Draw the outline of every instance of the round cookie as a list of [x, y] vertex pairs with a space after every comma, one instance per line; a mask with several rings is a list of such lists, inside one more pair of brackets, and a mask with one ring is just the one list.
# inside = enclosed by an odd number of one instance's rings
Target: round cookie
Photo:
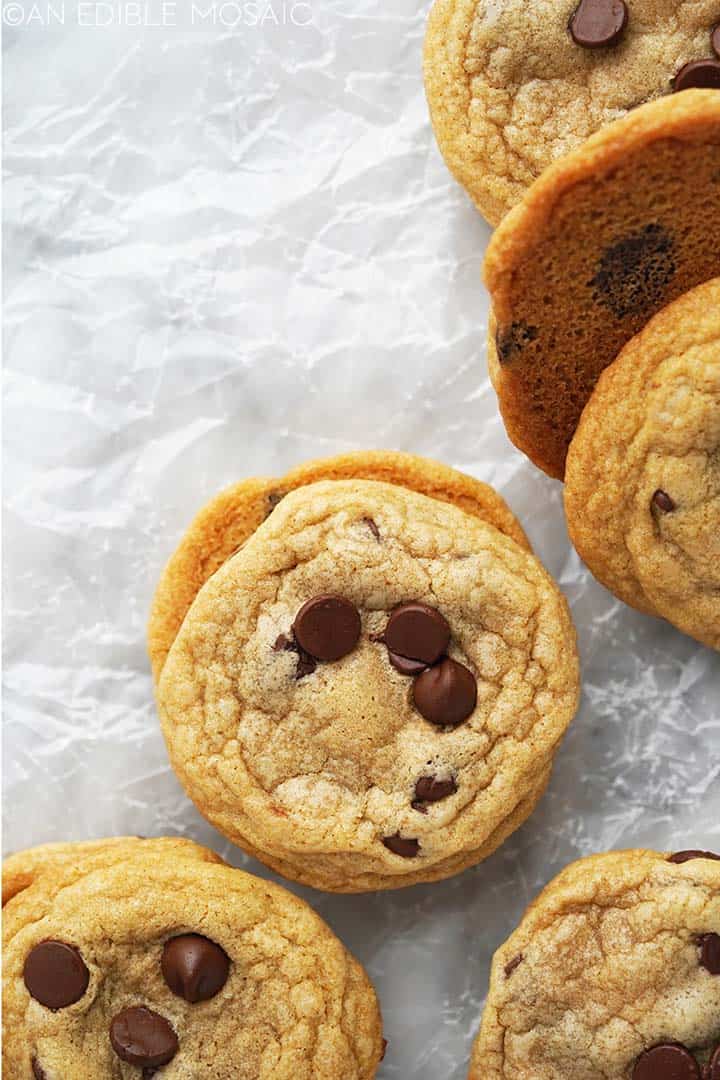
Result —
[[664, 617], [682, 630], [715, 649], [720, 649], [720, 278], [694, 289], [658, 314], [627, 346], [602, 375], [586, 407], [568, 453], [565, 504], [569, 534], [579, 554], [602, 583], [632, 607]]
[[148, 648], [156, 683], [173, 641], [195, 597], [204, 583], [248, 538], [269, 515], [287, 492], [319, 480], [368, 479], [392, 483], [453, 504], [491, 524], [529, 550], [530, 546], [519, 523], [502, 498], [489, 486], [465, 474], [436, 462], [406, 453], [387, 451], [360, 451], [312, 461], [295, 468], [281, 478], [251, 478], [227, 488], [198, 513], [166, 567], [156, 589], [148, 629]]
[[550, 476], [563, 478], [567, 450], [584, 407], [602, 370], [615, 359], [622, 348], [661, 308], [695, 286], [720, 275], [720, 93], [710, 90], [692, 90], [646, 105], [608, 127], [546, 171], [497, 230], [488, 249], [484, 271], [494, 310], [489, 347], [490, 371], [510, 439]]
[[684, 852], [673, 855], [637, 850], [615, 852], [580, 860], [564, 870], [530, 906], [517, 930], [495, 954], [481, 1029], [473, 1049], [469, 1080], [700, 1080], [720, 1041], [720, 857], [701, 852]]
[[496, 225], [547, 167], [607, 125], [625, 116], [641, 104], [671, 93], [675, 86], [720, 86], [720, 65], [713, 52], [712, 31], [720, 21], [718, 0], [698, 0], [680, 4], [672, 0], [532, 0], [436, 0], [428, 22], [424, 61], [425, 83], [433, 128], [446, 164], [490, 223]]
[[578, 705], [578, 668], [574, 633], [564, 598], [537, 560], [514, 540], [454, 506], [395, 485], [366, 480], [338, 480], [306, 485], [288, 494], [241, 548], [200, 590], [170, 650], [157, 688], [160, 716], [173, 767], [200, 811], [234, 842], [286, 876], [328, 891], [357, 891], [398, 887], [449, 876], [489, 855], [530, 813], [547, 783], [555, 749]]
[[384, 1052], [376, 996], [362, 968], [306, 904], [280, 887], [227, 866], [212, 853], [188, 841], [127, 839], [51, 846], [13, 855], [6, 869], [8, 901], [3, 910], [3, 1074], [21, 1080], [103, 1080], [110, 1076], [132, 1080], [195, 1080], [199, 1075], [217, 1080], [370, 1080]]

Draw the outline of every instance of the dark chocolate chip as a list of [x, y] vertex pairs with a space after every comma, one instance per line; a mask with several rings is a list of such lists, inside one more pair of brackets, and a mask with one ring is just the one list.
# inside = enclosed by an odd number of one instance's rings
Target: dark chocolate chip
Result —
[[720, 975], [720, 935], [716, 933], [707, 933], [700, 938], [700, 964], [712, 975]]
[[629, 13], [625, 0], [582, 0], [571, 19], [569, 27], [571, 35], [576, 44], [584, 48], [593, 49], [617, 44], [623, 35], [628, 23]]
[[711, 34], [711, 44], [714, 51], [720, 59], [720, 23], [714, 29]]
[[341, 597], [333, 595], [320, 595], [306, 602], [300, 609], [295, 619], [293, 629], [297, 643], [310, 656], [322, 661], [335, 661], [345, 656], [355, 648], [361, 634], [361, 622], [358, 610], [352, 603]]
[[593, 300], [607, 308], [619, 319], [647, 312], [662, 303], [668, 286], [674, 278], [677, 268], [674, 253], [674, 242], [665, 228], [657, 223], [650, 223], [641, 230], [626, 237], [609, 247], [601, 257], [596, 274], [588, 285], [593, 291]]
[[398, 833], [394, 835], [382, 838], [382, 842], [387, 849], [401, 857], [408, 858], [412, 858], [418, 855], [420, 849], [420, 845], [418, 839], [401, 837]]
[[370, 517], [364, 517], [363, 521], [370, 531], [374, 537], [379, 543], [380, 540], [380, 532], [378, 527], [375, 521]]
[[385, 632], [385, 642], [390, 652], [428, 664], [434, 664], [445, 652], [450, 640], [450, 628], [444, 616], [432, 606], [416, 601], [410, 601], [397, 606], [390, 615]]
[[675, 502], [667, 493], [660, 489], [657, 489], [653, 495], [652, 500], [653, 505], [663, 513], [667, 513], [672, 512], [675, 508]]
[[457, 726], [469, 717], [474, 710], [477, 699], [477, 684], [473, 673], [465, 666], [449, 658], [445, 659], [423, 672], [416, 680], [413, 687], [413, 698], [416, 707], [423, 717], [435, 725], [442, 727]]
[[400, 674], [412, 677], [420, 675], [429, 665], [419, 660], [410, 659], [392, 652], [388, 650], [388, 658], [391, 664]]
[[274, 652], [289, 651], [296, 651], [296, 647], [294, 642], [284, 634], [280, 634], [277, 638], [272, 648]]
[[673, 88], [676, 93], [692, 88], [711, 89], [720, 89], [720, 60], [708, 58], [690, 62], [680, 69], [673, 82]]
[[515, 957], [509, 963], [505, 965], [504, 971], [506, 978], [509, 978], [511, 975], [522, 962], [524, 958], [522, 954], [520, 954]]
[[668, 856], [668, 861], [672, 863], [679, 864], [698, 859], [707, 859], [720, 861], [720, 855], [708, 851], [696, 850], [684, 850]]
[[62, 1009], [78, 1001], [86, 992], [89, 981], [89, 972], [77, 948], [62, 942], [50, 940], [36, 945], [27, 956], [24, 967], [24, 982], [30, 995], [41, 1004], [52, 1010]]
[[538, 328], [520, 321], [511, 324], [508, 328], [498, 329], [496, 336], [496, 345], [499, 361], [503, 364], [509, 363], [524, 349], [526, 345], [536, 340], [538, 336]]
[[266, 518], [270, 516], [279, 503], [284, 497], [284, 493], [278, 492], [270, 492], [267, 497], [267, 502], [268, 506], [266, 514]]
[[701, 1080], [700, 1068], [692, 1054], [683, 1045], [671, 1043], [665, 1043], [656, 1046], [644, 1052], [636, 1061], [633, 1072], [633, 1080]]
[[31, 1064], [34, 1080], [47, 1080], [46, 1074], [40, 1065], [36, 1058], [33, 1058]]
[[707, 1080], [720, 1080], [720, 1043], [715, 1049], [708, 1064], [706, 1072]]
[[449, 797], [457, 791], [457, 783], [453, 777], [440, 779], [433, 775], [427, 775], [419, 778], [415, 786], [415, 800], [420, 803], [434, 803]]
[[162, 971], [165, 981], [174, 994], [192, 1003], [208, 1000], [213, 997], [221, 990], [228, 978], [230, 963], [228, 956], [222, 948], [207, 938], [197, 934], [185, 934], [173, 938], [167, 941], [164, 947], [161, 964]]
[[315, 660], [302, 649], [299, 646], [296, 642], [284, 634], [280, 634], [272, 647], [273, 651], [277, 652], [286, 651], [291, 651], [297, 653], [297, 659], [295, 677], [298, 681], [306, 676], [311, 674], [316, 670], [317, 664]]
[[167, 1064], [175, 1055], [178, 1049], [178, 1038], [172, 1027], [165, 1018], [143, 1006], [125, 1008], [113, 1018], [110, 1027], [110, 1039], [112, 1047], [120, 1059], [132, 1065], [145, 1068], [154, 1068]]

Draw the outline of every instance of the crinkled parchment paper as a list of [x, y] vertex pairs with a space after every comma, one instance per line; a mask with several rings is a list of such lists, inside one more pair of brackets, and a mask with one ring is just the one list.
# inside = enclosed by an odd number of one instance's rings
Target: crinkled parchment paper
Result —
[[[262, 874], [200, 819], [169, 770], [154, 708], [144, 638], [147, 611], [158, 573], [194, 512], [223, 485], [250, 474], [280, 472], [309, 457], [363, 447], [401, 448], [436, 457], [497, 485], [523, 521], [539, 554], [568, 595], [579, 630], [584, 676], [583, 706], [560, 752], [550, 789], [532, 819], [487, 863], [446, 883], [375, 895], [336, 898], [299, 888], [368, 967], [381, 995], [389, 1046], [381, 1077], [461, 1080], [486, 990], [490, 957], [537, 890], [569, 860], [597, 850], [633, 845], [720, 848], [720, 659], [670, 627], [625, 608], [590, 578], [567, 543], [559, 485], [541, 475], [507, 442], [483, 362], [488, 302], [479, 275], [489, 230], [447, 174], [433, 142], [421, 83], [421, 50], [426, 12], [410, 0], [309, 0], [301, 6], [253, 6], [179, 4], [4, 4], [5, 168], [5, 847], [7, 851], [44, 841], [126, 833], [187, 833]], [[135, 10], [165, 26], [126, 25]]]

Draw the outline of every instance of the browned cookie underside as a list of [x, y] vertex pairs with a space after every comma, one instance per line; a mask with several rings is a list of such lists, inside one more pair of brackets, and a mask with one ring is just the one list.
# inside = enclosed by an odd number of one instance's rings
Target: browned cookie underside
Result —
[[601, 372], [658, 310], [695, 286], [720, 274], [720, 95], [714, 91], [691, 91], [644, 107], [610, 127], [543, 174], [497, 232], [486, 257], [486, 277], [496, 321], [491, 334], [490, 365], [507, 430], [513, 442], [550, 475], [563, 478], [567, 450], [584, 407]]

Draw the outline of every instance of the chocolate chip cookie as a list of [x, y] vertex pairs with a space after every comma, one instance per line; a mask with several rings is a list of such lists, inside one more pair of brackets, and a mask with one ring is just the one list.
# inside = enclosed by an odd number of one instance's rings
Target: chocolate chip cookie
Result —
[[[720, 275], [720, 93], [712, 90], [690, 90], [646, 105], [608, 127], [547, 170], [497, 230], [488, 250], [484, 269], [495, 315], [490, 336], [490, 370], [508, 433], [513, 442], [552, 477], [564, 477], [566, 452], [585, 406], [601, 372], [660, 309], [695, 286]], [[683, 12], [703, 5], [683, 4]]]
[[[381, 450], [355, 452], [317, 460], [300, 465], [281, 478], [253, 478], [239, 482], [219, 494], [198, 514], [165, 569], [157, 588], [150, 619], [148, 647], [156, 682], [172, 643], [195, 597], [204, 583], [253, 533], [289, 491], [317, 481], [355, 478], [384, 481], [451, 503], [491, 524], [529, 550], [529, 545], [521, 526], [504, 501], [491, 487], [463, 473], [431, 460], [405, 453]], [[375, 525], [370, 519], [367, 524], [371, 532]]]
[[494, 956], [488, 999], [471, 1061], [470, 1080], [716, 1080], [720, 1058], [720, 857], [708, 852], [688, 851], [670, 855], [638, 850], [601, 855], [575, 862], [550, 883], [530, 907], [517, 930]]
[[52, 845], [11, 856], [3, 870], [3, 1075], [13, 1080], [104, 1080], [108, 1077], [234, 1080], [368, 1080], [374, 1076], [382, 1054], [381, 1022], [375, 995], [364, 971], [309, 907], [284, 889], [231, 868], [206, 849], [179, 839], [144, 840], [128, 838], [84, 844]]
[[627, 346], [602, 375], [584, 411], [568, 455], [565, 502], [569, 532], [574, 545], [595, 576], [625, 602], [641, 610], [664, 617], [685, 632], [716, 649], [720, 649], [720, 278], [694, 289], [658, 314]]
[[433, 128], [445, 162], [490, 223], [495, 224], [518, 202], [543, 170], [608, 124], [626, 116], [640, 104], [693, 87], [720, 88], [720, 63], [716, 50], [720, 5], [717, 0], [678, 3], [671, 0], [499, 0], [436, 0], [429, 19], [425, 47], [425, 83]]
[[306, 484], [285, 495], [266, 519], [198, 592], [164, 663], [156, 694], [172, 765], [198, 809], [231, 840], [286, 876], [329, 891], [358, 891], [397, 887], [446, 877], [484, 859], [529, 815], [548, 781], [554, 751], [578, 704], [578, 670], [574, 633], [565, 601], [541, 565], [526, 548], [476, 515], [398, 485], [356, 478]]

